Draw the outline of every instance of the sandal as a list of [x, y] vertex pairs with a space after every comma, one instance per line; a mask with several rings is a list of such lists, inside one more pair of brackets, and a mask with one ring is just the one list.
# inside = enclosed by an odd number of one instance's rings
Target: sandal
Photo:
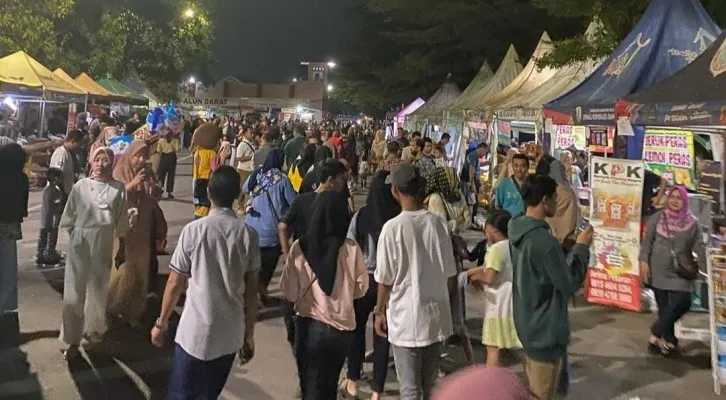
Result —
[[661, 341], [660, 339], [655, 337], [651, 337], [649, 340], [648, 345], [648, 352], [652, 355], [660, 355], [661, 353]]
[[343, 399], [356, 400], [360, 399], [360, 398], [357, 394], [355, 395], [351, 394], [348, 390], [347, 385], [349, 381], [349, 379], [345, 378], [341, 383], [338, 390], [339, 394]]

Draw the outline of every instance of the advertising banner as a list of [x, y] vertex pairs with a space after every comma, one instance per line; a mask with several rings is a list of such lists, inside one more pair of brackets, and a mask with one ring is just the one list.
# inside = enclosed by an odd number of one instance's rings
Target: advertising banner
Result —
[[639, 265], [641, 204], [645, 166], [642, 161], [596, 157], [592, 157], [590, 166], [592, 193], [590, 222], [596, 232], [591, 250], [595, 262], [588, 271], [585, 287], [586, 297], [589, 302], [599, 304], [608, 305], [634, 311], [640, 311], [640, 282]]
[[722, 174], [722, 166], [720, 162], [705, 160], [699, 176], [697, 192], [709, 196], [712, 204], [712, 212], [718, 215], [721, 209], [721, 191], [723, 175]]
[[612, 154], [614, 150], [615, 130], [613, 127], [609, 127], [595, 128], [591, 127], [588, 138], [588, 145], [591, 153], [605, 153]]
[[512, 141], [511, 136], [512, 135], [511, 124], [510, 122], [500, 120], [496, 122], [497, 130], [498, 144], [506, 146], [510, 146]]
[[720, 249], [714, 248], [709, 248], [707, 255], [707, 270], [709, 277], [709, 302], [710, 322], [712, 368], [715, 392], [720, 395], [721, 386], [726, 383], [726, 257]]
[[646, 127], [643, 148], [643, 160], [649, 170], [669, 180], [670, 184], [679, 184], [696, 191], [694, 145], [693, 131], [684, 130], [651, 129]]
[[579, 150], [584, 150], [587, 146], [587, 134], [588, 128], [585, 126], [559, 125], [555, 125], [555, 150], [564, 150], [573, 147]]

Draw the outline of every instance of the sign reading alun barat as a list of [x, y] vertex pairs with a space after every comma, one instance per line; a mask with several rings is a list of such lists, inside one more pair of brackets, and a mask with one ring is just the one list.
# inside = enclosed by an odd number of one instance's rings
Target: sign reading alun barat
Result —
[[309, 100], [305, 99], [275, 98], [239, 98], [217, 97], [186, 97], [181, 99], [179, 104], [184, 107], [229, 107], [233, 108], [240, 107], [265, 108], [283, 108], [290, 107], [295, 108], [299, 106], [306, 107], [309, 105]]

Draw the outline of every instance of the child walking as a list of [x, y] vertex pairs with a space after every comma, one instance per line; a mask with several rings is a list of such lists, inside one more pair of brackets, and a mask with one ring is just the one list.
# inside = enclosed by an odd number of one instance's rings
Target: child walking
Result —
[[41, 224], [37, 248], [36, 263], [38, 267], [53, 266], [60, 264], [62, 260], [62, 256], [56, 250], [60, 220], [65, 206], [65, 194], [63, 190], [63, 170], [56, 168], [50, 168], [47, 172], [47, 185], [43, 192], [43, 196], [41, 212]]
[[511, 215], [505, 211], [499, 211], [489, 216], [486, 221], [485, 232], [490, 245], [483, 266], [466, 271], [470, 283], [487, 285], [485, 289], [487, 302], [483, 327], [482, 342], [486, 349], [486, 365], [490, 367], [500, 367], [500, 349], [521, 349], [522, 345], [517, 335], [513, 318], [513, 303], [512, 294], [513, 266], [509, 249], [508, 230], [508, 225]]
[[367, 150], [362, 156], [359, 165], [359, 175], [358, 173], [359, 183], [361, 188], [367, 188], [367, 182], [370, 175], [371, 170], [370, 165], [368, 161], [369, 156]]

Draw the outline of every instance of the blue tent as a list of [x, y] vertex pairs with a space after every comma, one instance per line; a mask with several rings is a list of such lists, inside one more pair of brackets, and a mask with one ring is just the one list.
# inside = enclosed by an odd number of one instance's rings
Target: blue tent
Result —
[[544, 106], [545, 118], [552, 118], [556, 124], [611, 125], [615, 123], [614, 106], [618, 99], [649, 88], [656, 83], [672, 75], [693, 61], [717, 39], [721, 31], [704, 9], [698, 0], [651, 0], [650, 5], [637, 24], [626, 38], [609, 57], [587, 78], [580, 84], [569, 92]]

